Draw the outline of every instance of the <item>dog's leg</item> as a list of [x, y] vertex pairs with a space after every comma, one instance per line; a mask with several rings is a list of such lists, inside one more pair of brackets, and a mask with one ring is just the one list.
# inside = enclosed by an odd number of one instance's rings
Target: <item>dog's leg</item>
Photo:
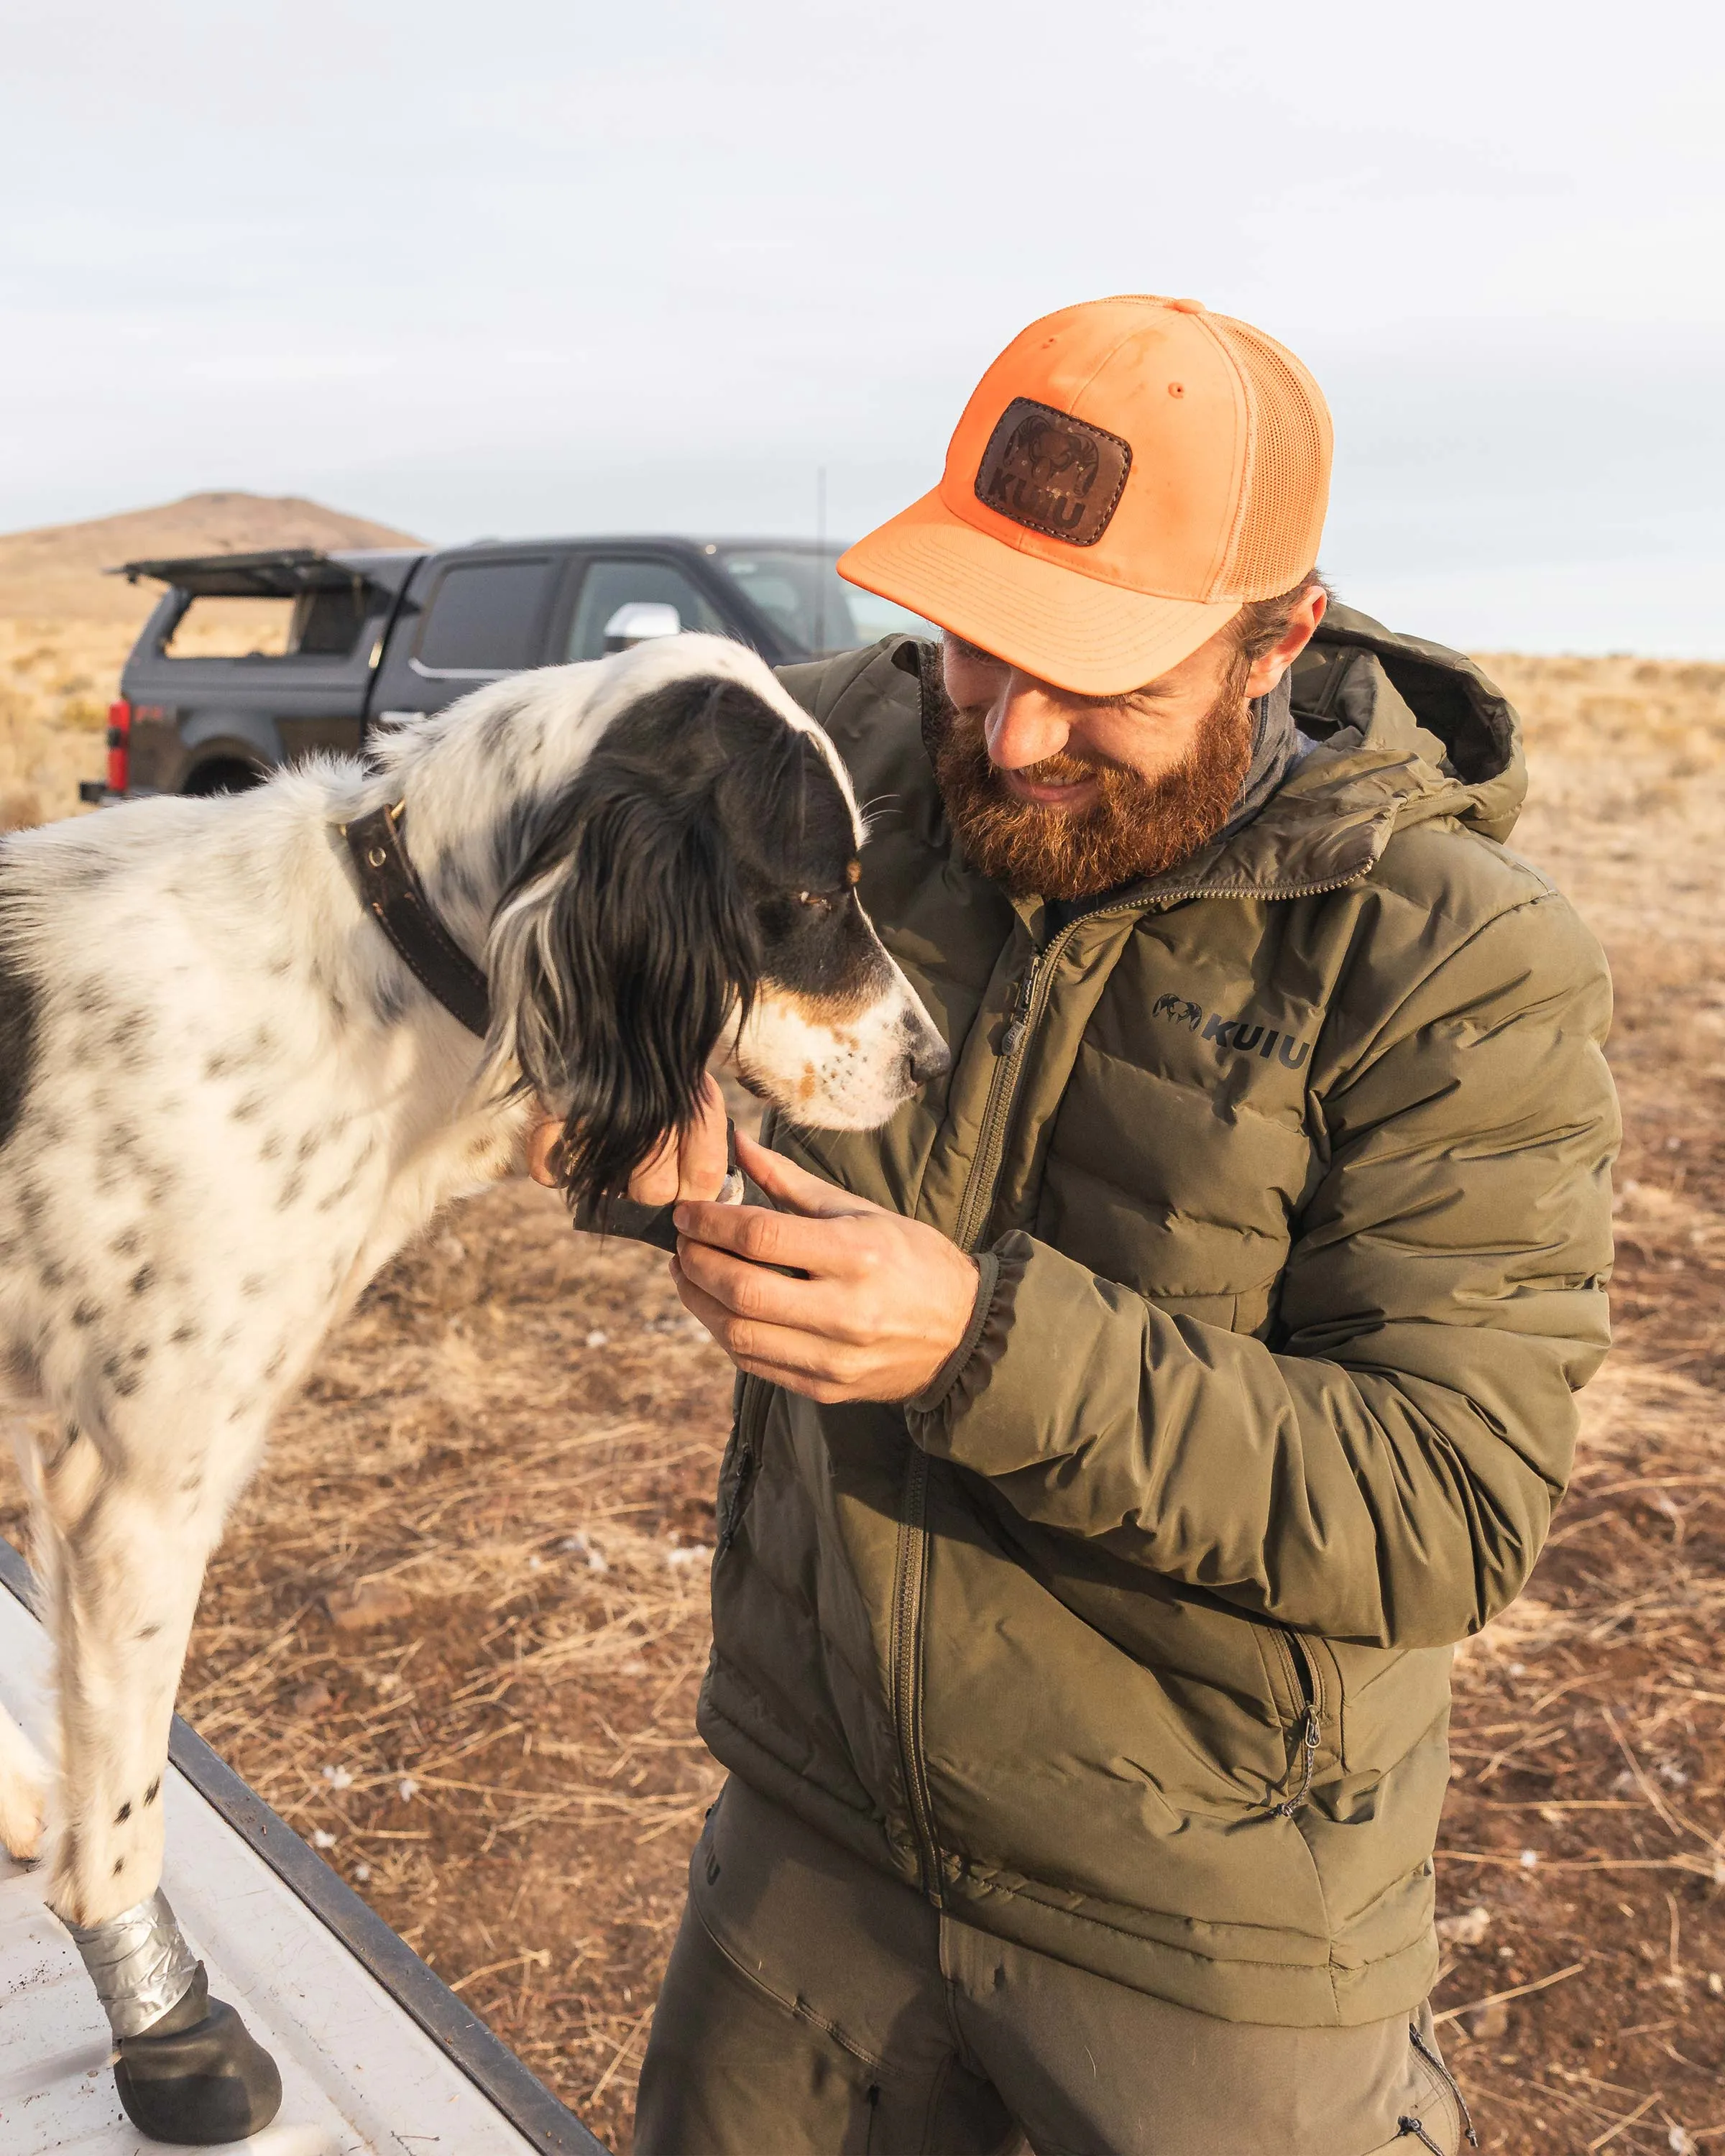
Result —
[[[41, 1855], [50, 1771], [35, 1744], [4, 1710], [0, 1708], [0, 1846], [15, 1861], [31, 1864]], [[39, 1461], [35, 1445], [21, 1420], [13, 1422], [13, 1449], [33, 1507], [33, 1517], [40, 1517]]]
[[281, 2102], [280, 2074], [229, 2006], [209, 1998], [203, 1973], [159, 1892], [163, 1849], [162, 1791], [174, 1697], [206, 1563], [231, 1493], [248, 1470], [255, 1449], [209, 1433], [181, 1440], [171, 1464], [74, 1433], [42, 1473], [43, 1532], [39, 1537], [45, 1608], [57, 1650], [61, 1755], [49, 1848], [49, 1904], [72, 1931], [118, 2040], [116, 2084], [132, 2122], [157, 2140], [197, 2146], [241, 2138], [268, 2124]]

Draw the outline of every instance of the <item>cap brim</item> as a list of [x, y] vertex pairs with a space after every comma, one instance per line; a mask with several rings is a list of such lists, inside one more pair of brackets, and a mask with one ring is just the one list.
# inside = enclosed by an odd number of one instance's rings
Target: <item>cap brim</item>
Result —
[[985, 651], [1062, 689], [1088, 696], [1122, 695], [1155, 680], [1199, 648], [1240, 612], [1240, 602], [1205, 603], [1130, 592], [1019, 550], [953, 516], [936, 491], [930, 493], [853, 546], [836, 564], [845, 578], [911, 610]]

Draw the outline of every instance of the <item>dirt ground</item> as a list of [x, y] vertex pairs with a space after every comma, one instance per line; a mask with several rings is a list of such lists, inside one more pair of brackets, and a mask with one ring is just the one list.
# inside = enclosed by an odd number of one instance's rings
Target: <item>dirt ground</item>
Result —
[[[705, 1654], [713, 1481], [730, 1408], [727, 1366], [679, 1310], [656, 1254], [574, 1237], [554, 1199], [514, 1184], [454, 1214], [375, 1285], [275, 1435], [269, 1472], [244, 1502], [209, 1576], [181, 1709], [601, 2135], [625, 2152], [634, 2081], [680, 1899], [685, 1853], [719, 1778], [691, 1728]], [[1536, 798], [1515, 840], [1574, 896], [1612, 955], [1620, 1000], [1612, 1055], [1625, 1108], [1615, 1358], [1586, 1396], [1581, 1465], [1529, 1594], [1459, 1658], [1452, 1795], [1440, 1856], [1442, 2036], [1491, 2151], [1697, 2150], [1725, 2142], [1725, 1485], [1717, 1436], [1725, 1386], [1725, 947], [1717, 824], [1725, 794], [1725, 667], [1507, 659], [1486, 662], [1528, 715]], [[0, 1481], [0, 1529], [17, 1535], [15, 1484]]]

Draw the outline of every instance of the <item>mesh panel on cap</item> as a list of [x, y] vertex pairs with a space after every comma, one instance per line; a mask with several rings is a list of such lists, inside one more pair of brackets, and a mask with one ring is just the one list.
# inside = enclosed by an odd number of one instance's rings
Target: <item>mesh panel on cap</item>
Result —
[[1329, 428], [1320, 392], [1272, 340], [1242, 321], [1212, 316], [1250, 384], [1255, 411], [1242, 511], [1218, 583], [1218, 594], [1247, 600], [1280, 595], [1314, 565], [1328, 495]]

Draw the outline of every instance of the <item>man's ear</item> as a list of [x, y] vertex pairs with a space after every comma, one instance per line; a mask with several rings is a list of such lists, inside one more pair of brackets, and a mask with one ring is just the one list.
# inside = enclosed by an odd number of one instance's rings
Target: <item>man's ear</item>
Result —
[[497, 912], [487, 953], [495, 1014], [490, 1063], [516, 1062], [523, 1080], [565, 1116], [560, 1176], [571, 1206], [600, 1218], [665, 1133], [692, 1120], [707, 1061], [732, 1011], [748, 1004], [759, 962], [754, 926], [722, 837], [709, 812], [678, 813], [636, 785], [578, 782]]
[[1249, 701], [1272, 690], [1311, 639], [1327, 609], [1328, 594], [1322, 583], [1313, 582], [1301, 596], [1281, 638], [1274, 647], [1253, 663], [1243, 692]]

